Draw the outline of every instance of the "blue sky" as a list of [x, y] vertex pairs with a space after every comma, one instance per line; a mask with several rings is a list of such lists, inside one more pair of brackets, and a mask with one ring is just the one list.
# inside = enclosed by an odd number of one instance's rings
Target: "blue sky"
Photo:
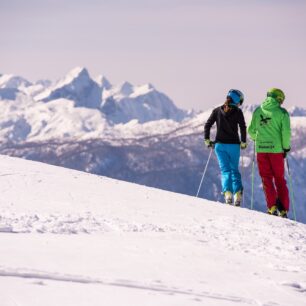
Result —
[[245, 103], [259, 103], [264, 99], [267, 88], [278, 87], [284, 90], [287, 96], [286, 105], [305, 105], [306, 99], [301, 93], [306, 81], [306, 1], [290, 0], [158, 0], [151, 1], [143, 0], [83, 0], [39, 0], [0, 0], [0, 17], [2, 25], [0, 29], [0, 72], [22, 75], [32, 81], [42, 78], [57, 80], [77, 65], [87, 67], [92, 77], [102, 73], [113, 83], [128, 81], [135, 84], [140, 84], [149, 82], [172, 98], [179, 107], [187, 108], [204, 109], [222, 103], [227, 92], [231, 88], [241, 89], [246, 95]]

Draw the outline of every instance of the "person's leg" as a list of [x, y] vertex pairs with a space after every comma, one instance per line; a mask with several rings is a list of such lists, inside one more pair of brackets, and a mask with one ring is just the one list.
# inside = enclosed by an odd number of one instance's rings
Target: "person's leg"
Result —
[[222, 193], [224, 193], [227, 191], [233, 192], [232, 187], [231, 176], [230, 159], [229, 155], [226, 151], [225, 148], [225, 144], [217, 143], [216, 142], [215, 148], [215, 152], [218, 160], [221, 173]]
[[285, 178], [284, 160], [283, 153], [275, 153], [270, 155], [270, 165], [271, 163], [274, 179], [274, 180], [277, 192], [277, 196], [284, 210], [289, 211], [289, 194]]
[[272, 153], [257, 153], [257, 158], [259, 173], [261, 177], [266, 200], [267, 204], [267, 206], [269, 209], [273, 206], [276, 205], [277, 194], [274, 186], [273, 179], [273, 174], [272, 167], [270, 163], [270, 160], [269, 155]]
[[234, 205], [236, 206], [240, 206], [241, 204], [243, 188], [241, 179], [241, 175], [239, 171], [240, 150], [240, 145], [238, 144], [229, 144], [228, 147], [228, 152], [230, 156], [231, 175], [232, 183], [232, 187], [234, 195]]
[[242, 186], [241, 175], [239, 171], [240, 150], [240, 145], [238, 144], [228, 144], [227, 146], [227, 150], [230, 157], [231, 176], [232, 184], [232, 189], [234, 194], [238, 192], [242, 192], [243, 188]]

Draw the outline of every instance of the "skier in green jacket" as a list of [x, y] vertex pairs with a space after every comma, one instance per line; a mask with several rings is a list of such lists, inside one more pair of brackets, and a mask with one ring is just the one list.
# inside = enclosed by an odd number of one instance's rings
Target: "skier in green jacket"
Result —
[[285, 99], [285, 95], [281, 89], [273, 88], [268, 91], [267, 96], [261, 106], [254, 111], [251, 122], [248, 128], [248, 132], [251, 138], [256, 144], [257, 159], [260, 177], [261, 176], [267, 204], [267, 213], [274, 215], [279, 215], [286, 218], [289, 210], [289, 194], [285, 178], [284, 159], [290, 150], [290, 140], [291, 136], [290, 119], [288, 112], [281, 106]]

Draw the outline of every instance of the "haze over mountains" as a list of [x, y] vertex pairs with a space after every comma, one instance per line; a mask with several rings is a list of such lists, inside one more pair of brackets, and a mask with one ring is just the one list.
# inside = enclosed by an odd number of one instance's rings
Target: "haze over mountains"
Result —
[[[3, 74], [0, 78], [0, 138], [1, 142], [0, 153], [44, 162], [146, 185], [191, 195], [195, 195], [200, 181], [204, 165], [210, 152], [203, 147], [203, 126], [211, 110], [199, 113], [178, 109], [170, 98], [156, 89], [150, 84], [136, 86], [126, 82], [115, 86], [102, 75], [92, 78], [85, 68], [75, 68], [59, 81], [53, 84], [47, 80], [32, 83], [21, 77]], [[306, 131], [306, 109], [294, 107], [289, 110], [292, 116], [292, 152], [289, 157], [293, 180], [293, 187], [298, 220], [306, 222], [306, 209], [305, 205], [306, 191], [304, 184], [306, 164]], [[214, 157], [209, 166], [200, 196], [208, 199], [221, 201], [219, 170]], [[243, 152], [243, 169], [246, 207], [250, 206], [252, 146], [249, 141], [249, 148]], [[256, 169], [255, 182], [255, 209], [265, 211], [265, 204], [260, 180]], [[247, 122], [257, 105], [248, 105], [247, 100], [243, 106]]]

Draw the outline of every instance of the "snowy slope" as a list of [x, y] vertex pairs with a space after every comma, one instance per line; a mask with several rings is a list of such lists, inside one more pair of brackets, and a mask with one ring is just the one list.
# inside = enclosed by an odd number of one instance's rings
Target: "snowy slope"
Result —
[[129, 305], [133, 306], [206, 305], [305, 305], [306, 279], [306, 225], [252, 211], [136, 185], [52, 166], [8, 157], [0, 156], [1, 179], [0, 188], [0, 276], [1, 306], [21, 305], [26, 306], [68, 306]]

